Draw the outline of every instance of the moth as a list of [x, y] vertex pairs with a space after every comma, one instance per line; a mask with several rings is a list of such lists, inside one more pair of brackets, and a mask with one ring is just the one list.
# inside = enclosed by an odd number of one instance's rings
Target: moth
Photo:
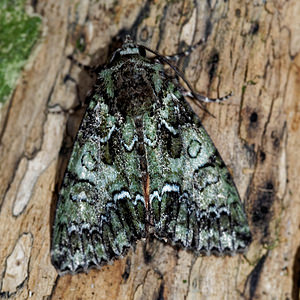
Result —
[[163, 63], [165, 58], [146, 58], [147, 47], [135, 44], [128, 36], [121, 48], [114, 52], [110, 61], [100, 72], [75, 141], [59, 195], [52, 234], [51, 257], [52, 263], [61, 274], [85, 271], [92, 267], [99, 267], [125, 254], [134, 245], [137, 240], [151, 236], [198, 254], [232, 254], [244, 251], [251, 241], [251, 234], [240, 198], [231, 176], [212, 141], [199, 120], [184, 98], [181, 87], [165, 72]]

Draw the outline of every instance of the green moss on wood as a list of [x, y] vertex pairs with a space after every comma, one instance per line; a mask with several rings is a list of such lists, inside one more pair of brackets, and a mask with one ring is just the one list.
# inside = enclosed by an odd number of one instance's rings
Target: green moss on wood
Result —
[[29, 16], [25, 11], [25, 0], [12, 0], [8, 1], [2, 0], [0, 2], [0, 106], [9, 98], [14, 88], [22, 67], [23, 67], [30, 54], [32, 48], [40, 34], [40, 27], [41, 19], [37, 16]]

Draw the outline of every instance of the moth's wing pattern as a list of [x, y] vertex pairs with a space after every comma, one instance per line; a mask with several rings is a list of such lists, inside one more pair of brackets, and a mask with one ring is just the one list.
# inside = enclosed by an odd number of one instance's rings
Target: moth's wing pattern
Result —
[[139, 167], [139, 163], [134, 145], [136, 136], [134, 125], [129, 118], [120, 123], [116, 116], [110, 115], [108, 106], [104, 102], [103, 98], [96, 93], [89, 106], [77, 135], [58, 200], [53, 230], [51, 253], [52, 262], [61, 274], [68, 272], [74, 273], [78, 271], [85, 271], [91, 267], [101, 265], [125, 253], [135, 240], [139, 239], [145, 235], [145, 207], [140, 176], [136, 171]]
[[128, 38], [121, 48], [115, 52], [109, 64], [99, 75], [99, 80], [77, 135], [58, 200], [52, 234], [51, 257], [53, 264], [61, 274], [69, 272], [87, 271], [90, 267], [99, 266], [125, 254], [135, 241], [152, 233], [158, 238], [197, 252], [212, 254], [233, 253], [243, 251], [251, 241], [251, 236], [240, 198], [230, 175], [215, 147], [199, 120], [164, 71], [162, 65], [144, 57], [144, 52]]
[[150, 204], [156, 236], [159, 238], [195, 251], [207, 254], [217, 254], [243, 252], [251, 240], [251, 236], [241, 201], [230, 174], [213, 143], [203, 127], [200, 121], [172, 83], [168, 83], [164, 93], [161, 107], [156, 110], [156, 114], [152, 117], [146, 115], [144, 119], [145, 125], [145, 139], [147, 146], [150, 182]]

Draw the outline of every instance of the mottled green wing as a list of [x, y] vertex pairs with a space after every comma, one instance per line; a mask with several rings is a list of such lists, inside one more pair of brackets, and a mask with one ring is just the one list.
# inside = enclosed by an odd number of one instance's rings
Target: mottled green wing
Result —
[[154, 116], [145, 115], [144, 120], [145, 126], [145, 140], [147, 151], [150, 180], [150, 204], [156, 237], [195, 251], [207, 254], [218, 254], [227, 253], [231, 254], [243, 251], [251, 241], [251, 236], [242, 204], [239, 197], [237, 190], [229, 173], [217, 150], [197, 117], [179, 93], [175, 91], [171, 83], [165, 93], [161, 106]]
[[134, 241], [145, 235], [145, 208], [140, 175], [135, 171], [139, 169], [139, 161], [134, 146], [136, 138], [134, 123], [130, 118], [120, 121], [117, 117], [109, 114], [107, 106], [101, 97], [94, 97], [88, 108], [76, 138], [73, 150], [64, 178], [58, 201], [53, 229], [51, 252], [52, 262], [60, 273], [82, 271], [94, 266], [99, 266], [125, 253]]

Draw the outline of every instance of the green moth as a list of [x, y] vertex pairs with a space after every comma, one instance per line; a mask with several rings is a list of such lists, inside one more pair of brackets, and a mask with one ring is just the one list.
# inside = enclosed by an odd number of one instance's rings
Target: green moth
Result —
[[[52, 263], [61, 274], [85, 271], [92, 267], [99, 267], [126, 253], [137, 240], [151, 236], [199, 254], [233, 254], [237, 252], [244, 252], [251, 240], [251, 236], [246, 217], [237, 190], [229, 173], [217, 150], [199, 120], [185, 100], [181, 88], [166, 74], [162, 63], [166, 58], [151, 59], [146, 57], [146, 50], [152, 50], [134, 43], [128, 36], [123, 46], [114, 53], [110, 62], [99, 74], [84, 117], [78, 133], [63, 181], [57, 205], [52, 235], [51, 255]], [[200, 100], [209, 100], [200, 95]]]

